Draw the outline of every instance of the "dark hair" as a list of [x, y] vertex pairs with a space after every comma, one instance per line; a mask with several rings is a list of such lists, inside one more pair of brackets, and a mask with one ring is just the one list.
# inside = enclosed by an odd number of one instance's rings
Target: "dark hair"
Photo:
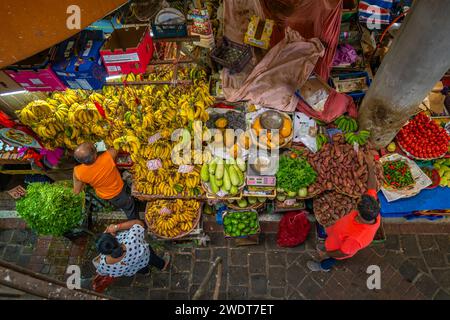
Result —
[[359, 202], [358, 203], [357, 208], [359, 212], [359, 214], [364, 220], [368, 221], [372, 221], [376, 219], [378, 217], [380, 209], [380, 206], [378, 202], [374, 197], [367, 195], [362, 195]]
[[110, 255], [114, 258], [118, 258], [122, 256], [124, 251], [122, 247], [115, 237], [111, 234], [107, 233], [104, 233], [100, 235], [96, 241], [96, 247], [98, 252], [102, 254], [109, 255]]

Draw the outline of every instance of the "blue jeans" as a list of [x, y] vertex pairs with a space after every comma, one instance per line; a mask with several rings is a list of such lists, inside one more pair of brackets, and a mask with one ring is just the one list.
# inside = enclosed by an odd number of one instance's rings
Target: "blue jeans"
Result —
[[329, 270], [337, 263], [337, 260], [333, 258], [329, 258], [322, 260], [320, 263], [322, 269]]

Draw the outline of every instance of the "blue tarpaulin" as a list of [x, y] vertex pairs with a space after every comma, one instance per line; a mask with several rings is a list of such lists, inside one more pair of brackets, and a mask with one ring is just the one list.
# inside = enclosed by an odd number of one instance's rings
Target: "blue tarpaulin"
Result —
[[381, 207], [381, 215], [385, 217], [402, 216], [412, 213], [413, 211], [432, 210], [441, 210], [450, 209], [450, 188], [446, 187], [439, 187], [434, 189], [427, 189], [423, 190], [416, 196], [391, 202], [388, 202], [380, 190], [378, 194]]

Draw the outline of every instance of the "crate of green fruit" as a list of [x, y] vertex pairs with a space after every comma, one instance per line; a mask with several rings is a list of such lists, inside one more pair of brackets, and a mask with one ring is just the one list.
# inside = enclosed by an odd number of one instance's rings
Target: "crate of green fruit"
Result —
[[260, 227], [258, 217], [258, 213], [254, 210], [250, 210], [246, 211], [230, 211], [224, 212], [223, 217], [223, 224], [225, 237], [232, 238], [243, 238], [254, 235], [260, 233]]

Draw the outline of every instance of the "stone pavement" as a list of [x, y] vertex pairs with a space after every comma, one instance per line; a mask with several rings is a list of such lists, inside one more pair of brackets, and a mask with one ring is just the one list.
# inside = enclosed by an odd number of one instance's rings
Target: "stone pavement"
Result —
[[[168, 244], [156, 241], [150, 242], [156, 251], [161, 252], [169, 249], [172, 253], [172, 265], [167, 272], [152, 271], [150, 276], [139, 275], [129, 278], [121, 278], [108, 288], [105, 293], [122, 299], [191, 299], [215, 258], [220, 255], [223, 259], [223, 273], [219, 299], [226, 299], [450, 299], [450, 236], [445, 225], [423, 224], [394, 225], [386, 224], [387, 240], [383, 243], [374, 245], [360, 252], [350, 260], [341, 263], [330, 273], [311, 273], [306, 269], [305, 262], [314, 257], [316, 241], [313, 231], [307, 241], [299, 247], [286, 249], [277, 247], [275, 233], [261, 234], [261, 242], [257, 245], [238, 247], [232, 246], [219, 231], [210, 233], [211, 241], [208, 247], [197, 247], [190, 243]], [[70, 263], [82, 266], [82, 276], [87, 278], [93, 275], [94, 270], [90, 260], [96, 255], [92, 240], [88, 239], [75, 244], [63, 238], [37, 237], [16, 219], [0, 219], [0, 258], [61, 280], [65, 279], [65, 270]], [[378, 265], [381, 269], [381, 290], [370, 291], [366, 285], [367, 277], [366, 270], [369, 265]], [[210, 280], [210, 289], [206, 296], [211, 299], [215, 276]]]

